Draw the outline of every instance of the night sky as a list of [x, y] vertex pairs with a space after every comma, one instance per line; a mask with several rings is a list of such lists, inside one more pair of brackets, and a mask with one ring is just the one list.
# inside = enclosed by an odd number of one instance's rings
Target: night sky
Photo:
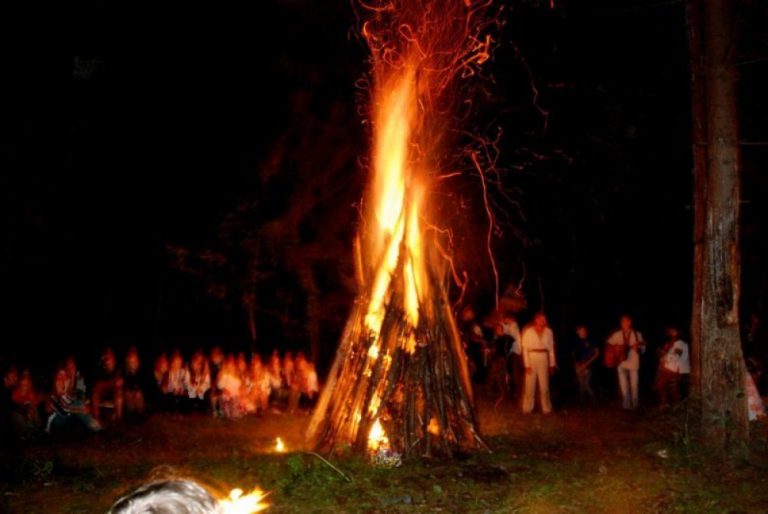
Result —
[[[305, 347], [303, 292], [290, 266], [292, 244], [326, 249], [314, 267], [324, 311], [322, 321], [323, 356], [330, 358], [353, 296], [345, 281], [351, 265], [351, 240], [357, 225], [356, 205], [364, 187], [368, 138], [355, 83], [366, 70], [366, 49], [356, 37], [356, 16], [347, 1], [263, 0], [256, 7], [103, 5], [97, 2], [42, 15], [35, 4], [2, 8], [4, 92], [0, 101], [0, 242], [0, 335], [5, 355], [25, 360], [42, 352], [53, 360], [70, 351], [91, 356], [102, 345], [137, 345], [147, 352], [220, 343], [234, 350], [251, 348], [246, 323], [238, 298], [240, 254], [232, 248], [239, 233], [257, 238], [303, 201], [308, 207], [300, 225], [298, 243], [260, 243], [257, 295], [258, 350]], [[500, 44], [488, 69], [495, 79], [484, 84], [492, 94], [478, 114], [477, 130], [503, 134], [500, 144], [504, 183], [516, 205], [496, 202], [501, 223], [493, 243], [504, 285], [522, 279], [531, 312], [543, 306], [559, 333], [584, 320], [600, 335], [610, 328], [624, 309], [634, 313], [649, 338], [658, 340], [664, 323], [687, 325], [690, 313], [692, 248], [690, 99], [683, 2], [627, 1], [555, 1], [508, 1]], [[738, 47], [742, 140], [763, 143], [744, 146], [744, 313], [766, 311], [765, 220], [767, 114], [766, 11], [754, 2], [742, 2]], [[468, 177], [455, 198], [467, 198], [455, 253], [472, 278], [467, 298], [483, 313], [493, 302], [488, 260], [479, 242], [487, 227], [476, 197], [477, 182]], [[227, 263], [209, 274], [210, 265], [178, 266], [179, 248], [194, 256], [221, 256]]]

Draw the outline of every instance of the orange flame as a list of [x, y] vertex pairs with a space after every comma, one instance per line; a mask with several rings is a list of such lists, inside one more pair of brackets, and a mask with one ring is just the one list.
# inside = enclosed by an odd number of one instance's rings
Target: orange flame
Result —
[[242, 489], [236, 488], [230, 492], [228, 497], [219, 501], [219, 504], [222, 514], [250, 514], [261, 511], [267, 508], [268, 504], [262, 501], [268, 494], [255, 487], [251, 492], [246, 494]]
[[424, 311], [430, 308], [430, 270], [439, 275], [444, 266], [429, 242], [425, 243], [423, 226], [431, 213], [426, 199], [441, 165], [441, 151], [449, 137], [450, 113], [458, 95], [452, 85], [458, 80], [474, 75], [477, 69], [490, 58], [495, 39], [484, 29], [495, 19], [484, 14], [491, 9], [492, 0], [382, 0], [360, 4], [370, 15], [361, 30], [371, 50], [373, 70], [371, 116], [373, 135], [371, 177], [366, 218], [369, 222], [363, 235], [358, 252], [360, 266], [368, 266], [360, 273], [368, 289], [367, 307], [364, 318], [365, 325], [374, 338], [368, 355], [375, 361], [380, 345], [379, 337], [389, 304], [397, 290], [397, 307], [402, 309], [408, 327], [398, 341], [401, 349], [413, 354], [417, 343], [415, 335], [421, 323], [434, 322], [434, 313]]
[[275, 450], [278, 453], [284, 453], [286, 450], [285, 446], [281, 438], [277, 437], [276, 439]]
[[429, 433], [435, 436], [439, 436], [441, 431], [440, 432], [440, 427], [438, 421], [435, 417], [432, 417], [428, 425], [427, 430]]
[[[404, 294], [404, 306], [406, 320], [413, 331], [417, 328], [420, 317], [419, 306], [426, 293], [425, 266], [419, 215], [423, 205], [423, 189], [410, 157], [413, 130], [418, 114], [417, 106], [415, 66], [409, 64], [400, 74], [378, 88], [378, 100], [373, 117], [375, 130], [373, 157], [372, 206], [376, 227], [368, 235], [369, 262], [380, 263], [374, 274], [373, 285], [365, 319], [367, 328], [375, 335], [379, 334], [390, 293], [393, 287], [402, 287]], [[401, 259], [405, 259], [404, 273], [397, 277], [401, 284], [393, 284], [393, 275]], [[413, 352], [415, 344], [412, 338], [406, 338], [405, 350]], [[375, 360], [378, 354], [378, 347], [375, 342], [368, 354]]]
[[[370, 120], [372, 139], [369, 186], [365, 193], [364, 223], [354, 245], [359, 296], [345, 332], [329, 384], [319, 402], [307, 433], [314, 439], [337, 439], [358, 444], [361, 426], [369, 427], [368, 450], [389, 448], [390, 442], [378, 419], [382, 415], [392, 416], [392, 444], [403, 443], [396, 414], [396, 401], [391, 403], [399, 376], [390, 376], [394, 367], [405, 370], [419, 361], [409, 358], [432, 341], [457, 355], [458, 384], [471, 398], [471, 387], [465, 361], [461, 360], [458, 335], [445, 288], [449, 269], [458, 277], [449, 254], [439, 240], [450, 239], [450, 231], [439, 228], [457, 214], [449, 204], [436, 200], [441, 182], [435, 179], [455, 170], [445, 169], [454, 157], [448, 151], [457, 135], [455, 109], [459, 103], [472, 105], [471, 98], [463, 102], [464, 79], [475, 74], [480, 65], [489, 60], [494, 42], [489, 28], [494, 22], [494, 0], [354, 0], [366, 16], [361, 32], [370, 49], [372, 70], [366, 82], [371, 87]], [[440, 433], [441, 425], [433, 422], [430, 433]], [[323, 435], [322, 427], [331, 428]]]
[[[379, 5], [381, 10], [367, 3], [362, 6], [371, 10], [370, 19], [361, 27], [372, 53], [372, 98], [370, 116], [373, 132], [370, 186], [366, 194], [367, 200], [365, 218], [368, 222], [356, 244], [358, 279], [365, 292], [363, 321], [370, 337], [361, 374], [367, 378], [387, 376], [396, 348], [413, 355], [419, 344], [423, 344], [424, 327], [438, 322], [432, 297], [441, 292], [430, 290], [446, 268], [443, 252], [437, 251], [431, 241], [425, 241], [425, 229], [433, 226], [427, 221], [432, 214], [427, 199], [441, 162], [440, 151], [446, 140], [449, 107], [453, 101], [450, 84], [455, 79], [472, 75], [477, 67], [488, 60], [493, 41], [489, 34], [480, 38], [481, 29], [474, 17], [487, 8], [490, 2], [477, 5], [456, 0], [446, 1], [445, 12], [436, 8], [440, 3], [429, 0], [401, 0]], [[373, 420], [377, 417], [387, 391], [386, 383], [382, 381], [375, 386], [366, 410]], [[394, 335], [383, 327], [387, 313], [402, 312], [403, 327]], [[377, 420], [372, 426], [373, 436], [382, 429]]]
[[368, 448], [370, 451], [375, 452], [382, 448], [389, 448], [389, 440], [379, 420], [377, 418], [371, 427], [368, 439]]

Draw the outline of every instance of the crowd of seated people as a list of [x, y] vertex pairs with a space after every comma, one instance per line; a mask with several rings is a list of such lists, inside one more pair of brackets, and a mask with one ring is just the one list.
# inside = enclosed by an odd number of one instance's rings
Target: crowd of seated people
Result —
[[50, 380], [50, 386], [45, 393], [35, 385], [31, 371], [27, 369], [20, 370], [10, 363], [3, 366], [3, 380], [2, 399], [0, 403], [0, 430], [2, 437], [10, 440], [15, 436], [24, 439], [33, 437], [42, 431], [53, 432], [76, 430], [97, 431], [101, 429], [101, 425], [91, 412], [85, 393], [85, 383], [73, 357], [69, 357], [56, 367]]
[[55, 367], [47, 379], [34, 380], [31, 370], [17, 368], [14, 364], [0, 362], [3, 379], [2, 395], [0, 399], [1, 435], [29, 438], [41, 433], [94, 432], [101, 430], [105, 423], [142, 419], [150, 412], [168, 412], [180, 415], [187, 413], [207, 413], [215, 417], [236, 418], [252, 414], [261, 415], [268, 411], [280, 412], [311, 408], [319, 392], [319, 383], [314, 365], [300, 352], [294, 357], [290, 351], [282, 356], [275, 350], [265, 362], [259, 354], [225, 354], [220, 347], [214, 347], [208, 355], [201, 350], [194, 351], [187, 362], [180, 350], [159, 354], [151, 368], [142, 361], [137, 347], [130, 347], [121, 361], [110, 347], [102, 351], [97, 368], [90, 381], [80, 370], [74, 356], [68, 356]]

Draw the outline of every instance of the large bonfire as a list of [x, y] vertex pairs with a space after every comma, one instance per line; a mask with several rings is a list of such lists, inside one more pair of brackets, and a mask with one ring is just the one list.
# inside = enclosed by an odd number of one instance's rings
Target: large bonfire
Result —
[[355, 246], [359, 291], [324, 390], [309, 426], [308, 437], [315, 446], [331, 451], [347, 444], [363, 453], [385, 446], [400, 454], [447, 455], [484, 446], [476, 427], [469, 373], [448, 295], [452, 264], [441, 241], [442, 234], [437, 205], [430, 201], [437, 176], [447, 172], [446, 149], [457, 130], [454, 113], [465, 85], [489, 56], [491, 37], [484, 33], [489, 24], [490, 1], [456, 0], [391, 0], [376, 4], [358, 4], [363, 20], [362, 34], [370, 49], [372, 70], [369, 77], [370, 117], [373, 138], [370, 181], [363, 208], [363, 222]]

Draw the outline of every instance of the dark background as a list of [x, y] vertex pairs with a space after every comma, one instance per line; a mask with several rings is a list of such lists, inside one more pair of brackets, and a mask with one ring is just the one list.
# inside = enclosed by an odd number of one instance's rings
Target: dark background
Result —
[[[233, 351], [252, 348], [242, 301], [243, 283], [250, 280], [256, 293], [257, 350], [307, 349], [305, 291], [294, 270], [296, 259], [310, 258], [321, 305], [321, 366], [331, 357], [353, 295], [348, 282], [359, 198], [365, 185], [367, 138], [356, 81], [366, 71], [366, 49], [357, 39], [355, 14], [347, 1], [261, 0], [255, 7], [78, 4], [43, 14], [37, 4], [2, 8], [2, 95], [0, 99], [0, 354], [28, 363], [43, 356], [47, 363], [70, 352], [94, 361], [99, 347], [137, 345], [146, 353], [218, 343]], [[499, 225], [493, 242], [503, 285], [522, 284], [530, 312], [543, 307], [562, 338], [575, 322], [587, 322], [600, 338], [624, 311], [632, 312], [649, 339], [658, 341], [665, 323], [689, 324], [692, 249], [690, 101], [684, 2], [566, 0], [554, 2], [508, 1], [500, 44], [488, 68], [496, 80], [484, 84], [494, 95], [478, 112], [472, 129], [492, 134], [502, 127], [500, 167], [511, 202], [493, 193]], [[742, 134], [744, 145], [743, 314], [766, 311], [765, 229], [767, 76], [766, 11], [758, 2], [739, 2], [737, 57], [739, 63]], [[478, 199], [478, 182], [469, 175], [452, 198], [465, 221], [457, 229], [456, 259], [471, 277], [467, 299], [482, 314], [493, 306], [493, 284], [482, 238], [488, 226]], [[287, 224], [296, 228], [296, 238], [281, 238]]]

